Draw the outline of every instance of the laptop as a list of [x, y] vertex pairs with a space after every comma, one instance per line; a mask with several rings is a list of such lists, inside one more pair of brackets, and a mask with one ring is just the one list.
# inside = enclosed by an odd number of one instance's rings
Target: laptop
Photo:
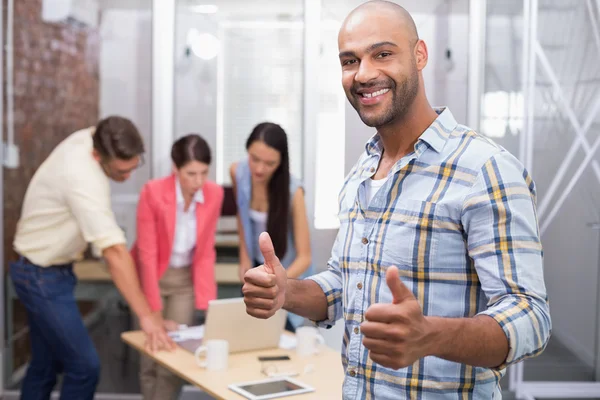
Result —
[[270, 319], [258, 319], [247, 314], [243, 298], [233, 298], [213, 300], [209, 302], [204, 328], [203, 339], [190, 339], [178, 341], [179, 345], [190, 352], [194, 353], [204, 340], [219, 339], [227, 340], [229, 344], [229, 352], [232, 353], [274, 348], [279, 346], [280, 337], [284, 330], [287, 314], [286, 310], [279, 310]]

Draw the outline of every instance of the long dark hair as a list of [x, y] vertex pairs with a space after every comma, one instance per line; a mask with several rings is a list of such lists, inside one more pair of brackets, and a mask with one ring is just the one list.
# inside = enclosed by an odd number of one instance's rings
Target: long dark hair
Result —
[[269, 205], [267, 221], [267, 231], [271, 237], [276, 255], [280, 258], [284, 256], [287, 250], [287, 239], [289, 222], [290, 200], [290, 180], [288, 146], [287, 136], [284, 130], [277, 124], [268, 122], [264, 122], [255, 127], [248, 138], [246, 144], [246, 150], [256, 141], [261, 141], [270, 147], [276, 149], [280, 154], [280, 164], [273, 174], [268, 184], [268, 199]]

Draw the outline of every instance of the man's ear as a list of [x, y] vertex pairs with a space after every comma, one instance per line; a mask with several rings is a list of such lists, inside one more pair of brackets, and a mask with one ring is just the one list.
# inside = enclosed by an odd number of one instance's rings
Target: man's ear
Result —
[[428, 51], [426, 43], [423, 40], [419, 39], [415, 46], [414, 52], [417, 69], [420, 71], [424, 69], [428, 62]]
[[101, 162], [101, 157], [97, 150], [95, 149], [92, 150], [92, 155], [95, 160], [96, 158], [96, 161]]

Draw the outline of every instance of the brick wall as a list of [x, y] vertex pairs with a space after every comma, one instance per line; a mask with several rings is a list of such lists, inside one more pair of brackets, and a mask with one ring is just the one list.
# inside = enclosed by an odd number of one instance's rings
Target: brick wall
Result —
[[[14, 0], [14, 122], [15, 142], [20, 151], [20, 166], [16, 169], [4, 169], [3, 195], [4, 199], [4, 244], [5, 270], [8, 261], [15, 259], [12, 243], [16, 226], [27, 185], [35, 171], [58, 143], [72, 132], [97, 123], [99, 108], [99, 80], [98, 75], [99, 35], [97, 30], [69, 24], [46, 23], [41, 20], [42, 0]], [[24, 336], [14, 344], [13, 362], [15, 367], [22, 365], [29, 357], [28, 337]], [[14, 303], [14, 331], [18, 331], [26, 325], [25, 314], [17, 299]], [[91, 308], [93, 304], [80, 304], [83, 314]], [[6, 18], [6, 0], [2, 4]]]
[[[16, 224], [27, 185], [37, 168], [59, 142], [72, 132], [97, 123], [99, 107], [99, 80], [98, 75], [99, 35], [97, 30], [68, 24], [44, 23], [41, 18], [42, 0], [14, 0], [14, 123], [15, 141], [20, 151], [20, 168], [4, 170], [4, 250], [5, 262], [14, 259], [15, 255], [12, 246]], [[6, 0], [4, 6], [6, 17]]]

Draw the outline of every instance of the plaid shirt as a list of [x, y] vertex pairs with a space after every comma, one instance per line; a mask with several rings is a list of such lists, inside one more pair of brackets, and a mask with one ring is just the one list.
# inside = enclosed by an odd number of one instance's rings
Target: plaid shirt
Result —
[[[399, 160], [389, 173], [387, 181], [367, 206], [363, 182], [374, 175], [382, 154], [382, 144], [376, 134], [367, 144], [365, 152], [348, 176], [339, 197], [340, 227], [326, 271], [310, 278], [317, 282], [328, 298], [328, 320], [318, 322], [322, 326], [330, 326], [342, 316], [345, 321], [342, 360], [346, 372], [343, 389], [344, 399], [501, 399], [499, 381], [504, 374], [506, 366], [541, 352], [550, 336], [551, 324], [542, 269], [542, 254], [535, 208], [535, 185], [519, 161], [501, 147], [456, 122], [449, 109], [437, 109], [438, 117], [420, 137], [411, 153]], [[361, 340], [360, 325], [370, 304], [391, 302], [391, 294], [385, 282], [385, 268], [393, 265], [399, 268], [401, 278], [418, 300], [425, 315], [455, 318], [486, 314], [495, 319], [505, 332], [511, 347], [505, 364], [495, 369], [474, 367], [428, 356], [403, 369], [393, 370], [373, 363]]]

